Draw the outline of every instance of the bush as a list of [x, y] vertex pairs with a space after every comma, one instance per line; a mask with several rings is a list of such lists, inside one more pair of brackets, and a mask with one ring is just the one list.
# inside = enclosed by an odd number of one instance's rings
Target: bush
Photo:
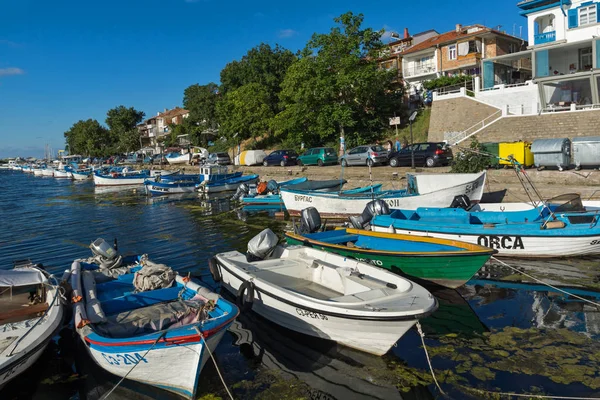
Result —
[[424, 82], [423, 87], [428, 90], [432, 90], [443, 87], [457, 85], [464, 83], [465, 81], [469, 81], [473, 79], [473, 77], [469, 75], [459, 75], [451, 77], [444, 76]]
[[454, 159], [451, 165], [451, 172], [456, 173], [476, 173], [486, 169], [490, 164], [490, 155], [485, 155], [485, 149], [474, 136], [469, 147], [469, 148], [462, 149], [459, 154], [454, 154]]

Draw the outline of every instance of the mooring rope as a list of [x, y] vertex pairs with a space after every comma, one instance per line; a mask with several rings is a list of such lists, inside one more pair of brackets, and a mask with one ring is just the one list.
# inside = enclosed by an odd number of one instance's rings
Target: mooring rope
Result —
[[577, 295], [571, 293], [565, 290], [559, 288], [541, 280], [514, 267], [500, 260], [493, 256], [491, 258], [502, 265], [507, 267], [518, 273], [519, 273], [525, 276], [553, 289], [593, 305], [600, 308], [600, 303], [595, 302]]
[[596, 397], [582, 397], [560, 396], [547, 395], [535, 394], [525, 394], [502, 392], [496, 392], [484, 390], [482, 389], [474, 388], [459, 384], [458, 386], [460, 386], [469, 390], [476, 391], [482, 393], [492, 394], [497, 396], [520, 397], [526, 397], [530, 399], [547, 399], [570, 400], [600, 400], [600, 398]]
[[225, 389], [231, 400], [235, 400], [231, 393], [227, 385], [226, 384], [211, 350], [208, 345], [208, 344], [198, 326], [194, 326], [194, 328], [204, 344], [214, 364], [216, 370]]
[[422, 342], [423, 347], [429, 367], [431, 374], [436, 385], [441, 394], [445, 396], [446, 394], [441, 387], [438, 382], [435, 375], [427, 349], [425, 344], [424, 339], [425, 336], [423, 332], [420, 324], [418, 320], [417, 320], [416, 324], [418, 332]]
[[[114, 387], [101, 398], [101, 400], [104, 400], [108, 398], [127, 377], [139, 364], [140, 360], [137, 360], [137, 361], [132, 367], [117, 383]], [[167, 332], [165, 331], [156, 339], [150, 348], [146, 351], [142, 357], [144, 360], [147, 355], [155, 346], [159, 341], [159, 340], [165, 336]]]

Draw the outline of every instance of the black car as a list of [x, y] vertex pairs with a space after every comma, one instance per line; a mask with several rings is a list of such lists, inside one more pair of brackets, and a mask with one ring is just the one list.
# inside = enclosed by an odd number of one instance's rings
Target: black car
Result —
[[295, 165], [297, 164], [297, 159], [298, 155], [295, 151], [291, 150], [275, 150], [268, 155], [263, 161], [263, 166], [274, 165], [278, 165], [282, 166]]
[[422, 166], [431, 167], [447, 165], [452, 161], [453, 155], [451, 151], [444, 142], [428, 142], [424, 143], [416, 143], [408, 146], [397, 152], [393, 152], [388, 155], [389, 164], [391, 167], [406, 166], [412, 166], [411, 153], [414, 149], [414, 156], [415, 166]]

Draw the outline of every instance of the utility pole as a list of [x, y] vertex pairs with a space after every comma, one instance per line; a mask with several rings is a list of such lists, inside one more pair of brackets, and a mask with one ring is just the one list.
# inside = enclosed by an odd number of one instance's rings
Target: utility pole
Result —
[[414, 111], [409, 118], [410, 133], [411, 141], [411, 168], [415, 170], [414, 151], [414, 142], [412, 128], [412, 124], [417, 115], [417, 111]]

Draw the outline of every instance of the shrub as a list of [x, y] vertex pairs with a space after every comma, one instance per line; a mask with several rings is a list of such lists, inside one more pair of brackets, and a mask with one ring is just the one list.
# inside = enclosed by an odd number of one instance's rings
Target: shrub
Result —
[[490, 156], [485, 153], [485, 149], [474, 136], [468, 149], [467, 148], [461, 149], [460, 153], [454, 155], [454, 159], [451, 165], [451, 172], [456, 173], [477, 173], [487, 168], [490, 164]]

